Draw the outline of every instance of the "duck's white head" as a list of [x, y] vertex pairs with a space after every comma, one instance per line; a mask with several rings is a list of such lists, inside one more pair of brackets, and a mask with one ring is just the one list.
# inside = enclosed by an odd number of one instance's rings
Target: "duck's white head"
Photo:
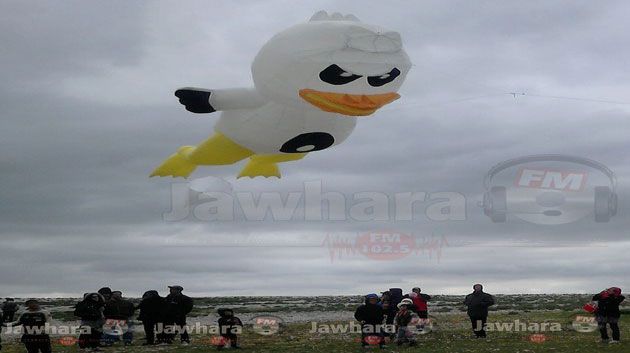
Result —
[[329, 15], [323, 11], [319, 11], [308, 22], [294, 26], [277, 34], [264, 45], [257, 55], [252, 65], [252, 75], [257, 90], [268, 99], [288, 105], [306, 107], [351, 116], [360, 116], [369, 115], [381, 107], [400, 97], [397, 92], [401, 86], [411, 66], [409, 59], [402, 46], [402, 42], [399, 34], [379, 27], [362, 23], [354, 16], [335, 13]]

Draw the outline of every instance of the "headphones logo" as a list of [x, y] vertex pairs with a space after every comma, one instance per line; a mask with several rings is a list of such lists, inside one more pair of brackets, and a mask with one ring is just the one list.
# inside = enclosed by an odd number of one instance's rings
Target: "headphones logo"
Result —
[[[528, 156], [507, 160], [496, 165], [489, 170], [484, 180], [486, 191], [481, 205], [486, 216], [496, 223], [505, 223], [512, 215], [530, 223], [550, 225], [574, 222], [593, 214], [595, 222], [608, 222], [617, 212], [616, 177], [610, 169], [601, 163], [581, 157], [553, 154]], [[503, 183], [496, 180], [502, 175]]]

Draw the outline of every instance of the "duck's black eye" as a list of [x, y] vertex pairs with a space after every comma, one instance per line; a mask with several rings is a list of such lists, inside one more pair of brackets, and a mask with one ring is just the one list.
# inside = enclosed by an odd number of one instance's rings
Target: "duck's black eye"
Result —
[[353, 74], [346, 71], [334, 64], [327, 67], [327, 68], [320, 72], [319, 76], [321, 80], [330, 84], [337, 85], [341, 85], [346, 84], [358, 79], [363, 76]]
[[393, 81], [394, 79], [400, 75], [400, 71], [396, 68], [393, 68], [390, 72], [382, 75], [376, 76], [369, 76], [368, 78], [368, 82], [371, 86], [378, 87], [386, 84]]

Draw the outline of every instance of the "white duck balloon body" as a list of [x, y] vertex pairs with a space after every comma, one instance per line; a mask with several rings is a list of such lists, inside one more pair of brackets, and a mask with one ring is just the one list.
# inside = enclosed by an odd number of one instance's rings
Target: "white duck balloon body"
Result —
[[183, 88], [176, 91], [176, 95], [189, 111], [199, 113], [223, 112], [215, 128], [215, 134], [198, 146], [183, 146], [154, 171], [152, 175], [187, 177], [199, 165], [232, 164], [246, 158], [250, 159], [238, 177], [272, 176], [281, 177], [276, 163], [300, 159], [310, 152], [322, 150], [343, 142], [354, 129], [357, 118], [370, 115], [383, 106], [399, 98], [398, 91], [411, 65], [398, 33], [361, 23], [353, 16], [329, 15], [320, 10], [309, 22], [297, 25], [275, 35], [261, 49], [251, 65], [255, 88], [212, 90], [193, 88]]

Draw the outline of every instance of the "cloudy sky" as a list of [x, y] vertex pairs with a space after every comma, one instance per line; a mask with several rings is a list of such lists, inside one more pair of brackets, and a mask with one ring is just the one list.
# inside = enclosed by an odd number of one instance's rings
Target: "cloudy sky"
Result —
[[[133, 295], [177, 283], [193, 295], [271, 295], [356, 294], [398, 286], [408, 289], [419, 284], [428, 293], [463, 294], [479, 281], [492, 293], [595, 292], [610, 286], [629, 287], [628, 241], [630, 97], [630, 53], [626, 14], [630, 11], [628, 2], [552, 1], [215, 1], [7, 1], [0, 2], [0, 237], [0, 296], [75, 296], [107, 285]], [[219, 113], [200, 116], [186, 112], [172, 93], [181, 86], [219, 88], [252, 86], [250, 64], [260, 47], [277, 32], [304, 21], [320, 9], [355, 14], [363, 21], [399, 31], [414, 66], [400, 92], [401, 99], [369, 118], [361, 119], [351, 137], [340, 145], [282, 166], [283, 179], [235, 179], [242, 165], [199, 168], [189, 179], [207, 182], [208, 189], [232, 196], [235, 212], [227, 219], [214, 221], [205, 195], [189, 191], [186, 179], [148, 178], [151, 170], [180, 146], [199, 143], [211, 133]], [[524, 215], [516, 211], [524, 203], [508, 195], [508, 215], [506, 223], [493, 223], [477, 205], [484, 193], [483, 179], [489, 168], [503, 160], [548, 152], [598, 160], [616, 173], [620, 212], [608, 222], [594, 222], [592, 187], [611, 183], [599, 171], [573, 163], [551, 162], [530, 168], [589, 174], [582, 192], [563, 191], [565, 212], [562, 217], [534, 215], [538, 190], [521, 190], [513, 184], [519, 165], [494, 178], [531, 202]], [[251, 200], [298, 200], [286, 214], [253, 214]], [[397, 194], [423, 193], [428, 199], [416, 203], [411, 219], [395, 206]], [[313, 205], [325, 193], [346, 203], [338, 207]], [[445, 195], [456, 197], [439, 213], [435, 204]], [[376, 204], [373, 214], [362, 212], [366, 196]], [[412, 241], [409, 253], [385, 248]], [[581, 210], [587, 213], [575, 220], [565, 216]], [[306, 218], [313, 206], [322, 219]], [[192, 199], [187, 210], [180, 207], [187, 197]], [[401, 238], [375, 238], [378, 233]]]

